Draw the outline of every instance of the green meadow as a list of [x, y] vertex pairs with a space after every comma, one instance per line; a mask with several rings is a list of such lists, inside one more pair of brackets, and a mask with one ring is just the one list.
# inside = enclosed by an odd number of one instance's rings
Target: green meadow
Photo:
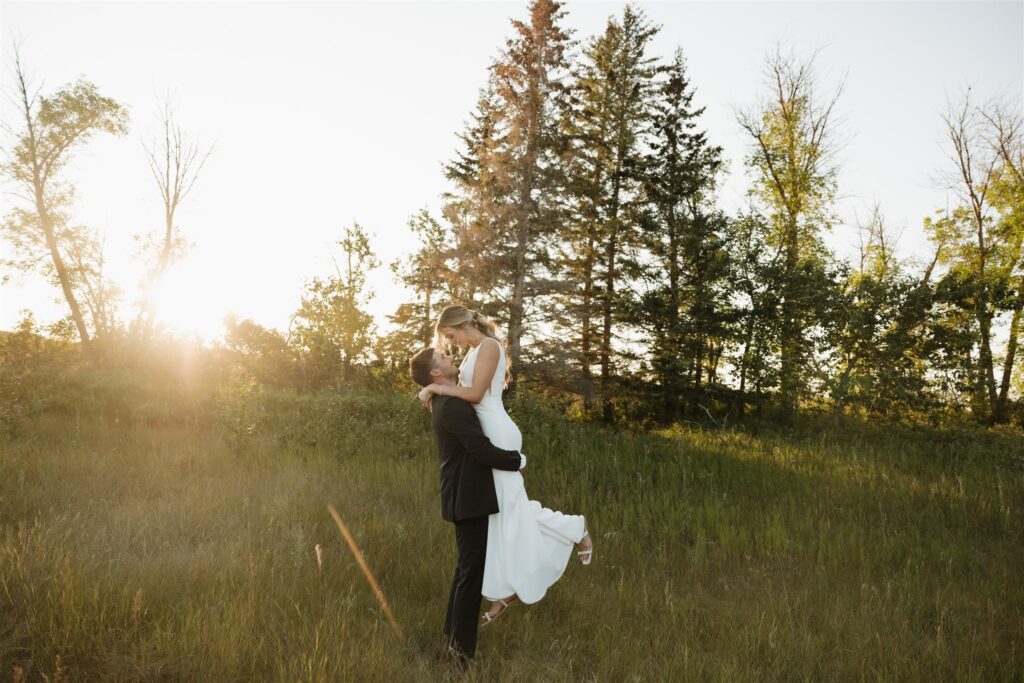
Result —
[[[537, 605], [517, 605], [481, 634], [477, 659], [467, 681], [1020, 680], [1024, 664], [1024, 544], [1024, 457], [1020, 432], [966, 428], [924, 429], [808, 418], [791, 426], [708, 430], [695, 425], [656, 432], [615, 431], [568, 419], [544, 400], [525, 392], [510, 407], [525, 436], [527, 492], [549, 507], [587, 515], [595, 536], [595, 562], [584, 568], [574, 557], [562, 580]], [[435, 658], [456, 553], [453, 529], [440, 518], [436, 453], [427, 415], [411, 396], [382, 392], [304, 396], [237, 389], [180, 414], [127, 417], [119, 410], [50, 411], [0, 443], [0, 680], [429, 681], [458, 678]], [[403, 632], [394, 636], [370, 587], [326, 510], [335, 506], [365, 555]]]

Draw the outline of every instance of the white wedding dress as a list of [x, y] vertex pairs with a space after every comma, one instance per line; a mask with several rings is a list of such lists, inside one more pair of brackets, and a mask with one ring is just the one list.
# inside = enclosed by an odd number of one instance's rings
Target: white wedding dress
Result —
[[[503, 599], [515, 594], [525, 603], [536, 603], [563, 574], [576, 544], [582, 539], [584, 532], [584, 517], [577, 515], [568, 515], [545, 508], [538, 502], [527, 499], [522, 473], [492, 469], [499, 511], [489, 516], [487, 545], [482, 594], [489, 600]], [[460, 385], [472, 386], [477, 352], [482, 344], [497, 344], [499, 348], [499, 361], [488, 389], [479, 403], [474, 405], [484, 433], [494, 445], [502, 449], [520, 451], [522, 444], [521, 432], [503, 407], [502, 396], [506, 366], [505, 351], [497, 341], [488, 338], [469, 352], [460, 366]]]

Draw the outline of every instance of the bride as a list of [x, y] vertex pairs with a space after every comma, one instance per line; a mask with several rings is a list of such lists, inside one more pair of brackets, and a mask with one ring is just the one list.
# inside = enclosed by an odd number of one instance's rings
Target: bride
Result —
[[[489, 516], [486, 554], [482, 594], [493, 603], [483, 618], [483, 626], [497, 618], [507, 607], [518, 600], [528, 604], [539, 601], [564, 572], [574, 545], [583, 564], [590, 564], [593, 545], [583, 516], [565, 514], [545, 508], [539, 502], [528, 499], [521, 473], [493, 469], [493, 476], [500, 512]], [[484, 433], [496, 447], [520, 452], [523, 440], [520, 431], [506, 412], [502, 402], [502, 393], [510, 375], [503, 342], [498, 337], [496, 325], [483, 315], [460, 306], [448, 306], [441, 314], [436, 325], [438, 345], [456, 346], [469, 350], [460, 366], [459, 386], [429, 385], [420, 392], [419, 398], [427, 407], [433, 395], [450, 395], [464, 399], [474, 406]]]

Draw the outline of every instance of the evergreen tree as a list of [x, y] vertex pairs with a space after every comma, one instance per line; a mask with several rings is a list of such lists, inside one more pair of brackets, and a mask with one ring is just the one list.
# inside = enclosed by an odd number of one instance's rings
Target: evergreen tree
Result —
[[460, 186], [448, 211], [462, 232], [459, 242], [470, 247], [472, 255], [465, 257], [470, 266], [459, 271], [479, 283], [473, 294], [490, 299], [492, 306], [477, 306], [497, 318], [507, 320], [507, 338], [514, 379], [518, 372], [522, 337], [527, 327], [530, 302], [546, 290], [550, 242], [556, 228], [561, 180], [558, 158], [562, 144], [558, 128], [569, 67], [570, 34], [559, 25], [564, 13], [561, 3], [550, 0], [533, 0], [529, 8], [530, 22], [513, 21], [514, 36], [507, 40], [505, 49], [492, 66], [488, 88], [482, 93], [476, 116], [463, 139], [467, 150], [448, 167], [448, 175]]
[[532, 298], [544, 293], [543, 280], [549, 260], [550, 240], [557, 228], [559, 211], [557, 199], [562, 184], [558, 160], [563, 144], [558, 125], [563, 110], [569, 69], [570, 34], [558, 24], [564, 15], [562, 4], [553, 0], [533, 0], [529, 8], [530, 24], [513, 20], [516, 35], [507, 42], [505, 52], [492, 67], [497, 94], [505, 111], [500, 165], [509, 182], [512, 203], [507, 222], [500, 225], [499, 241], [507, 244], [510, 260], [506, 287], [508, 291], [508, 324], [507, 341], [514, 380], [521, 356], [521, 341], [527, 322], [527, 305]]
[[456, 276], [451, 280], [451, 287], [455, 299], [479, 309], [486, 302], [500, 301], [503, 296], [501, 289], [502, 276], [510, 260], [503, 243], [493, 240], [501, 225], [507, 222], [510, 190], [497, 158], [499, 139], [498, 130], [502, 115], [499, 101], [494, 93], [493, 74], [487, 87], [480, 92], [476, 109], [466, 130], [459, 135], [464, 147], [445, 168], [445, 175], [455, 185], [454, 192], [446, 193], [442, 216], [454, 228]]
[[615, 352], [614, 335], [625, 314], [623, 282], [640, 246], [646, 144], [651, 131], [659, 68], [655, 59], [646, 55], [649, 44], [659, 29], [649, 23], [643, 13], [627, 5], [621, 18], [609, 17], [604, 33], [588, 42], [574, 82], [572, 104], [562, 124], [571, 146], [566, 153], [566, 168], [570, 176], [570, 212], [561, 235], [565, 249], [559, 264], [563, 279], [577, 283], [578, 291], [563, 294], [564, 304], [575, 322], [569, 343], [578, 344], [587, 406], [594, 362], [600, 366], [597, 392], [604, 421], [613, 419], [611, 396]]
[[651, 258], [644, 271], [650, 284], [636, 311], [640, 324], [648, 331], [651, 363], [664, 395], [665, 416], [673, 420], [682, 417], [680, 397], [686, 389], [692, 400], [716, 367], [726, 340], [728, 254], [725, 245], [727, 220], [712, 205], [716, 175], [721, 166], [721, 148], [709, 146], [704, 132], [697, 131], [696, 120], [705, 109], [691, 109], [694, 92], [687, 77], [683, 55], [678, 49], [654, 108], [654, 132], [643, 185], [651, 213], [644, 236], [644, 245]]

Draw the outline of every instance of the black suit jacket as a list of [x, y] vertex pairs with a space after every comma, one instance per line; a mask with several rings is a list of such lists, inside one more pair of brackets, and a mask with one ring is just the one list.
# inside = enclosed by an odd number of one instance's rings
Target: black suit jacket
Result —
[[490, 515], [499, 512], [491, 468], [518, 472], [521, 463], [520, 452], [496, 448], [484, 434], [475, 411], [469, 403], [457, 397], [434, 395], [432, 402], [432, 419], [438, 446], [440, 469], [442, 516], [445, 521], [455, 522], [470, 518]]

